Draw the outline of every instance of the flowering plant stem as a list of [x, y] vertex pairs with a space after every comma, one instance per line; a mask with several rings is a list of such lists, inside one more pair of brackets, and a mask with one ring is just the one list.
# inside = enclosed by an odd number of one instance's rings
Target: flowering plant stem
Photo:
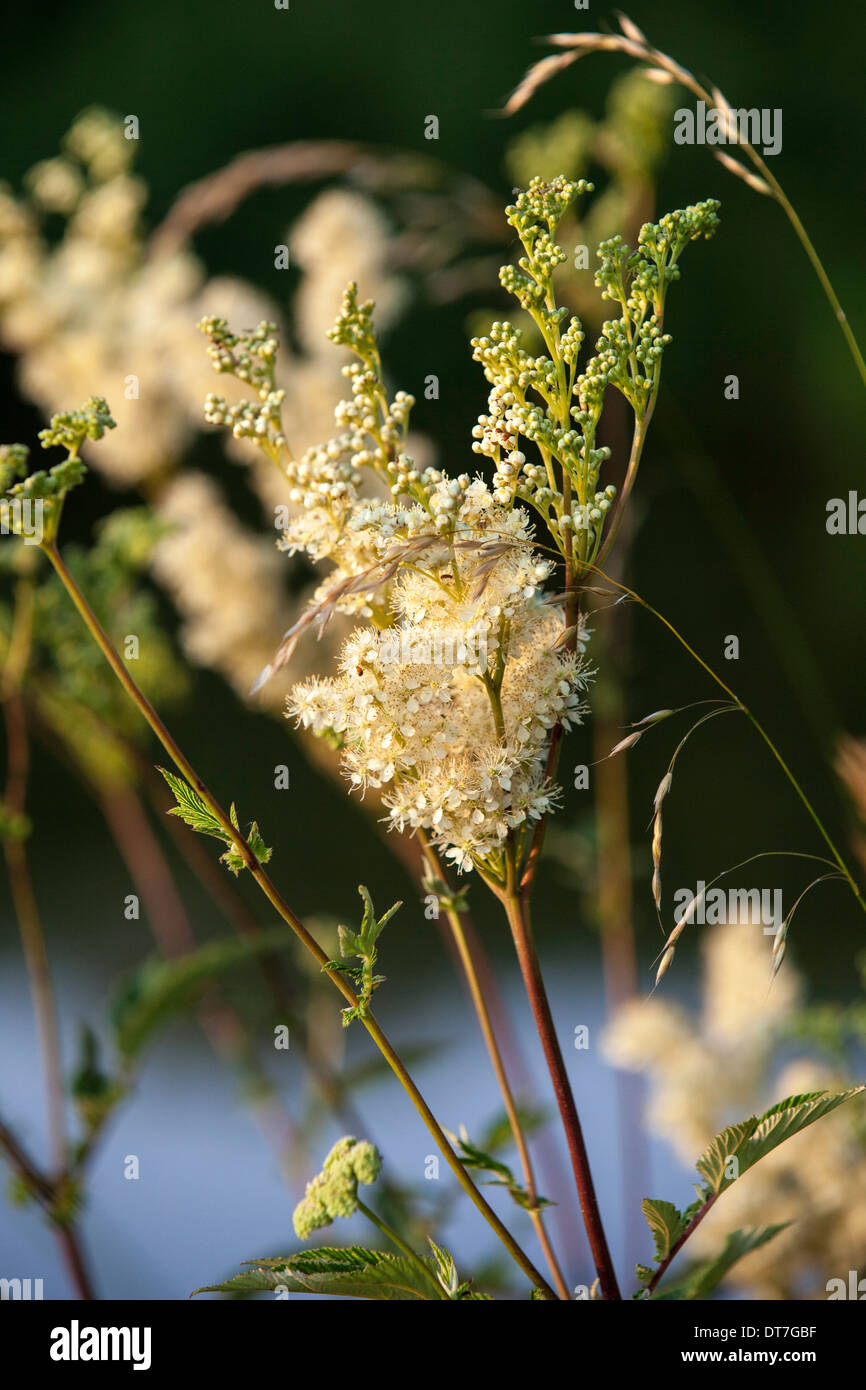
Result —
[[607, 1242], [575, 1101], [557, 1036], [534, 942], [527, 899], [518, 889], [516, 862], [513, 844], [509, 844], [507, 858], [508, 874], [505, 889], [495, 889], [505, 909], [511, 929], [518, 960], [537, 1029], [540, 1037], [565, 1132], [576, 1183], [583, 1220], [604, 1300], [617, 1300], [621, 1297]]
[[[619, 1299], [620, 1295], [596, 1196], [579, 1117], [558, 1040], [534, 942], [529, 913], [529, 893], [520, 886], [514, 840], [510, 835], [506, 846], [504, 883], [485, 876], [488, 884], [504, 906], [511, 930], [519, 965], [547, 1063], [566, 1137], [578, 1192], [583, 1220], [604, 1299]], [[484, 678], [497, 736], [504, 741], [505, 731], [500, 689], [501, 683], [486, 674]]]
[[[476, 966], [459, 913], [453, 905], [446, 906], [446, 915], [468, 988], [500, 1090], [524, 1177], [529, 1204], [528, 1211], [560, 1297], [566, 1301], [570, 1295], [547, 1232], [538, 1200], [538, 1194], [528, 1145]], [[441, 865], [423, 830], [418, 830], [417, 835], [430, 868], [437, 878], [443, 879]]]
[[[355, 992], [339, 972], [328, 967], [328, 956], [285, 901], [257, 859], [245, 838], [207, 788], [172, 736], [160, 717], [129, 673], [60, 555], [55, 539], [46, 539], [42, 547], [68, 594], [115, 675], [179, 770], [219, 822], [261, 890], [354, 1009], [360, 1004]], [[401, 1060], [370, 1011], [366, 1010], [360, 1020], [409, 1096], [451, 1169], [470, 1199], [508, 1250], [514, 1260], [546, 1299], [555, 1299], [556, 1295], [473, 1183]]]
[[433, 1273], [413, 1249], [380, 1217], [358, 1197], [356, 1199], [357, 1209], [395, 1245], [401, 1252], [437, 1291], [438, 1299], [444, 1301], [446, 1296], [441, 1286]]

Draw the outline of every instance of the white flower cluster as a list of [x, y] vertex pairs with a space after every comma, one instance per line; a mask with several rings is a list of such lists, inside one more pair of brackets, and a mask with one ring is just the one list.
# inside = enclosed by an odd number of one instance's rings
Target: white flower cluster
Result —
[[[191, 470], [174, 479], [160, 495], [156, 513], [169, 529], [155, 549], [153, 567], [157, 580], [167, 590], [182, 616], [181, 641], [190, 660], [220, 672], [243, 698], [248, 694], [253, 681], [272, 652], [275, 632], [283, 631], [294, 615], [283, 585], [283, 566], [272, 543], [246, 530], [236, 519], [211, 479]], [[270, 694], [277, 700], [278, 686]]]
[[[180, 610], [182, 640], [192, 659], [220, 670], [244, 698], [279, 636], [296, 619], [309, 594], [287, 597], [285, 568], [269, 543], [228, 513], [222, 496], [193, 473], [187, 485], [172, 482], [201, 426], [201, 401], [213, 384], [213, 367], [203, 352], [197, 320], [219, 312], [235, 323], [280, 322], [279, 306], [241, 278], [208, 276], [204, 266], [184, 246], [154, 246], [144, 224], [148, 188], [131, 170], [138, 142], [126, 139], [121, 119], [93, 107], [78, 117], [63, 141], [63, 153], [30, 169], [20, 195], [0, 183], [0, 346], [17, 358], [17, 380], [47, 417], [92, 394], [95, 383], [104, 383], [118, 427], [83, 457], [114, 486], [141, 489], [175, 530], [157, 545], [157, 572]], [[233, 397], [225, 406], [234, 432], [227, 445], [234, 458], [249, 465], [247, 480], [268, 511], [286, 503], [285, 481], [255, 445], [281, 405], [295, 445], [304, 448], [329, 430], [345, 357], [325, 340], [351, 270], [360, 272], [377, 297], [379, 320], [387, 324], [399, 313], [406, 294], [401, 281], [388, 268], [391, 229], [370, 197], [334, 186], [316, 195], [287, 233], [292, 263], [302, 274], [292, 305], [293, 327], [303, 353], [281, 349], [275, 390], [253, 419]], [[309, 670], [303, 651], [293, 669], [296, 680]], [[230, 603], [221, 577], [232, 575]], [[223, 423], [216, 411], [206, 424]], [[56, 220], [46, 229], [46, 213]]]
[[[545, 775], [546, 748], [553, 726], [579, 723], [584, 707], [581, 696], [588, 678], [581, 639], [578, 652], [561, 652], [562, 616], [545, 600], [541, 588], [553, 568], [534, 551], [526, 513], [498, 505], [484, 480], [450, 479], [427, 472], [425, 502], [403, 507], [390, 503], [359, 507], [350, 524], [367, 553], [392, 561], [406, 551], [389, 587], [388, 618], [400, 640], [386, 646], [377, 627], [358, 628], [345, 643], [337, 677], [307, 681], [293, 689], [288, 710], [304, 727], [341, 737], [345, 771], [356, 788], [378, 787], [396, 830], [423, 830], [460, 870], [496, 865], [508, 835], [552, 809], [558, 794]], [[477, 666], [466, 661], [466, 653], [481, 653]]]

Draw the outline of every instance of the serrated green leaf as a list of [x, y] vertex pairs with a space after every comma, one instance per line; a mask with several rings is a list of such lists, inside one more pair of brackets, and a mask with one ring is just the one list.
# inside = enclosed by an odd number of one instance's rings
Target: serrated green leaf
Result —
[[753, 1116], [746, 1120], [730, 1126], [715, 1137], [696, 1163], [697, 1170], [705, 1179], [711, 1192], [720, 1192], [734, 1178], [726, 1179], [725, 1170], [731, 1157], [736, 1155], [740, 1146], [752, 1131], [757, 1123], [757, 1117]]
[[196, 832], [208, 834], [226, 841], [227, 833], [198, 793], [182, 778], [159, 766], [158, 769], [174, 795], [178, 804], [167, 813], [179, 817]]
[[428, 1235], [428, 1243], [431, 1248], [438, 1278], [442, 1287], [452, 1300], [457, 1294], [460, 1284], [457, 1274], [454, 1258], [448, 1250], [438, 1245]]
[[189, 1007], [203, 984], [255, 957], [283, 949], [295, 940], [291, 929], [281, 927], [249, 938], [220, 940], [201, 947], [182, 956], [170, 959], [150, 958], [128, 975], [119, 988], [110, 1011], [118, 1052], [128, 1061], [138, 1053], [157, 1027], [173, 1015]]
[[464, 1166], [491, 1173], [496, 1176], [483, 1185], [500, 1185], [505, 1187], [516, 1204], [525, 1210], [539, 1209], [556, 1204], [537, 1193], [534, 1202], [524, 1184], [520, 1183], [509, 1166], [472, 1143], [464, 1136], [451, 1136]]
[[[656, 1242], [656, 1259], [660, 1263], [669, 1259], [672, 1248], [697, 1216], [739, 1177], [784, 1142], [853, 1097], [866, 1092], [866, 1086], [860, 1085], [835, 1094], [823, 1091], [792, 1095], [779, 1102], [761, 1115], [730, 1126], [716, 1136], [697, 1161], [697, 1168], [706, 1185], [697, 1187], [698, 1199], [682, 1213], [669, 1203], [647, 1200], [641, 1205]], [[686, 1292], [691, 1284], [684, 1283], [653, 1297], [700, 1298], [719, 1281], [734, 1261], [771, 1238], [782, 1226], [735, 1232], [717, 1260], [702, 1266], [698, 1276], [690, 1276], [699, 1292]], [[638, 1266], [638, 1279], [646, 1284], [646, 1267]]]
[[739, 1229], [728, 1234], [723, 1248], [718, 1256], [702, 1263], [688, 1273], [685, 1278], [653, 1294], [653, 1301], [670, 1301], [675, 1300], [690, 1301], [704, 1299], [713, 1291], [738, 1260], [767, 1243], [790, 1223], [784, 1223], [768, 1227]]
[[[221, 840], [228, 848], [219, 860], [236, 876], [246, 867], [246, 861], [233, 842], [229, 834], [201, 797], [185, 780], [162, 767], [157, 768], [172, 791], [178, 804], [167, 813], [179, 817], [194, 830]], [[264, 841], [254, 820], [245, 837], [249, 846], [257, 861], [262, 864], [269, 862], [272, 852]], [[229, 811], [232, 825], [241, 833], [236, 807], [233, 802]]]
[[790, 1097], [774, 1106], [761, 1116], [754, 1131], [743, 1146], [739, 1156], [741, 1174], [778, 1146], [856, 1095], [863, 1093], [866, 1088], [861, 1085], [842, 1092], [814, 1092]]
[[274, 1292], [279, 1289], [298, 1292], [387, 1301], [436, 1301], [435, 1288], [410, 1261], [400, 1255], [358, 1247], [335, 1248], [321, 1247], [277, 1259], [251, 1261], [255, 1268], [222, 1283], [197, 1289], [193, 1292]]
[[[835, 1094], [822, 1091], [791, 1096], [777, 1103], [761, 1116], [730, 1127], [717, 1137], [697, 1162], [698, 1171], [705, 1177], [712, 1192], [721, 1193], [739, 1176], [780, 1145], [846, 1101], [866, 1090], [863, 1085]], [[734, 1174], [729, 1174], [726, 1170], [732, 1158], [736, 1160]]]
[[683, 1215], [674, 1204], [658, 1199], [647, 1199], [642, 1200], [641, 1209], [652, 1233], [655, 1249], [655, 1257], [658, 1262], [666, 1258], [676, 1243], [686, 1230], [688, 1224]]
[[321, 969], [339, 971], [351, 979], [359, 996], [357, 1005], [342, 1010], [343, 1027], [347, 1027], [352, 1021], [365, 1019], [368, 1015], [372, 994], [387, 977], [373, 973], [377, 958], [376, 941], [387, 923], [403, 903], [397, 901], [381, 918], [377, 920], [371, 896], [366, 886], [360, 884], [358, 890], [364, 903], [364, 911], [360, 931], [356, 934], [344, 925], [337, 926], [342, 957], [354, 955], [361, 963], [357, 966], [347, 966], [344, 961], [336, 960], [329, 961]]

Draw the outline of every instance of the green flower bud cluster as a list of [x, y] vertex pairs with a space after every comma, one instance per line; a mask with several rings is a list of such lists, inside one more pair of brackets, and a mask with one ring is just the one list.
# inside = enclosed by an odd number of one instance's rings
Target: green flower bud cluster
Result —
[[656, 382], [656, 368], [664, 349], [672, 340], [670, 335], [662, 333], [658, 315], [652, 314], [646, 320], [637, 323], [625, 318], [606, 322], [596, 346], [596, 355], [587, 364], [585, 371], [577, 378], [575, 389], [582, 411], [597, 423], [601, 413], [606, 385], [614, 385], [626, 398], [637, 416], [643, 415]]
[[374, 301], [358, 302], [356, 283], [350, 282], [345, 291], [335, 326], [328, 335], [337, 345], [349, 348], [359, 360], [345, 365], [341, 370], [351, 383], [352, 399], [340, 401], [335, 411], [336, 424], [347, 431], [343, 446], [350, 452], [352, 467], [373, 469], [387, 485], [393, 497], [407, 495], [427, 505], [433, 484], [425, 483], [425, 476], [413, 468], [412, 460], [404, 454], [415, 397], [399, 390], [391, 400], [386, 388], [373, 318]]
[[353, 399], [340, 401], [335, 410], [335, 423], [350, 432], [349, 445], [354, 454], [353, 463], [356, 467], [373, 466], [384, 478], [388, 475], [407, 438], [410, 414], [415, 402], [414, 396], [400, 390], [389, 403], [380, 372], [358, 361], [343, 367], [343, 374], [351, 380]]
[[547, 182], [539, 177], [532, 178], [525, 190], [518, 190], [514, 204], [507, 206], [505, 211], [507, 220], [524, 242], [538, 232], [542, 226], [546, 226], [548, 233], [553, 233], [567, 210], [578, 196], [595, 191], [593, 185], [584, 179], [570, 180], [561, 174]]
[[556, 308], [552, 292], [552, 284], [555, 271], [568, 257], [554, 239], [554, 232], [566, 210], [581, 194], [592, 191], [592, 186], [584, 180], [575, 181], [559, 176], [548, 183], [537, 177], [532, 179], [527, 189], [519, 193], [516, 202], [506, 209], [506, 217], [517, 232], [525, 252], [516, 265], [505, 265], [500, 270], [500, 280], [504, 288], [516, 298], [521, 307], [536, 320], [548, 345], [554, 336], [559, 336], [561, 322], [568, 317], [567, 308]]
[[[108, 776], [118, 782], [137, 775], [125, 741], [141, 736], [142, 722], [80, 620], [57, 576], [47, 566], [33, 571], [33, 611], [27, 681], [38, 697], [40, 718], [95, 783]], [[66, 565], [87, 596], [99, 620], [117, 644], [133, 633], [140, 644], [138, 679], [148, 696], [161, 701], [176, 700], [186, 692], [187, 680], [165, 631], [158, 604], [140, 581], [155, 544], [167, 527], [144, 506], [117, 512], [98, 525], [95, 541], [85, 550], [70, 545], [65, 552]], [[53, 546], [66, 493], [83, 480], [87, 469], [76, 453], [86, 438], [98, 440], [114, 424], [104, 398], [94, 396], [78, 410], [55, 415], [40, 437], [43, 448], [66, 446], [71, 455], [50, 469], [27, 474], [29, 451], [21, 444], [0, 446], [0, 521], [4, 530], [45, 548]], [[26, 546], [4, 549], [1, 563], [17, 573], [28, 554]], [[12, 614], [0, 603], [0, 627], [8, 631]], [[15, 834], [15, 827], [4, 823], [3, 834]]]
[[292, 486], [290, 499], [307, 507], [336, 504], [335, 520], [361, 481], [360, 469], [367, 467], [374, 469], [395, 497], [405, 493], [426, 505], [436, 480], [425, 482], [425, 476], [414, 469], [405, 451], [414, 397], [400, 390], [390, 401], [383, 378], [373, 319], [373, 301], [358, 302], [356, 284], [348, 284], [335, 325], [328, 335], [336, 344], [350, 348], [359, 360], [345, 365], [341, 370], [351, 383], [352, 399], [338, 402], [334, 418], [340, 433], [323, 444], [307, 450], [299, 460], [292, 456], [282, 424], [283, 391], [275, 386], [275, 367], [278, 348], [275, 325], [264, 321], [250, 334], [233, 334], [224, 318], [204, 317], [198, 326], [209, 339], [208, 353], [218, 372], [232, 375], [256, 388], [259, 404], [245, 400], [232, 405], [221, 394], [209, 393], [204, 404], [207, 423], [229, 427], [235, 438], [252, 440], [276, 463]]
[[94, 396], [88, 399], [80, 409], [53, 415], [48, 428], [40, 431], [38, 437], [43, 448], [58, 446], [64, 447], [73, 455], [77, 454], [85, 439], [98, 440], [104, 437], [106, 430], [116, 428], [107, 403], [103, 397]]
[[624, 302], [628, 296], [627, 285], [635, 273], [641, 259], [639, 254], [630, 250], [621, 235], [617, 234], [599, 243], [597, 254], [600, 264], [594, 276], [595, 285], [601, 290], [601, 298]]
[[14, 443], [0, 446], [0, 491], [5, 493], [17, 480], [26, 476], [30, 451], [26, 445]]
[[[525, 251], [516, 264], [503, 267], [499, 279], [535, 324], [546, 351], [535, 357], [522, 347], [521, 331], [508, 322], [494, 322], [488, 334], [472, 340], [473, 353], [491, 386], [487, 409], [473, 430], [473, 451], [491, 459], [495, 469], [493, 484], [495, 499], [506, 505], [525, 499], [542, 515], [566, 560], [572, 543], [577, 564], [591, 563], [600, 549], [604, 521], [613, 494], [597, 491], [600, 469], [610, 452], [596, 447], [595, 439], [609, 386], [619, 391], [630, 404], [641, 441], [659, 384], [661, 356], [672, 338], [662, 330], [666, 287], [678, 277], [677, 259], [688, 242], [712, 235], [718, 223], [716, 200], [709, 200], [665, 216], [656, 224], [645, 224], [634, 251], [617, 235], [600, 242], [595, 283], [604, 298], [620, 305], [620, 316], [605, 323], [592, 355], [579, 373], [577, 365], [585, 337], [581, 322], [555, 303], [554, 274], [566, 257], [553, 238], [558, 222], [573, 200], [592, 186], [561, 176], [547, 183], [537, 177], [505, 212]], [[527, 461], [520, 437], [535, 446], [541, 462]]]
[[39, 470], [26, 477], [20, 482], [8, 487], [5, 494], [9, 498], [24, 498], [59, 501], [74, 487], [82, 482], [87, 470], [83, 462], [76, 458], [69, 458], [47, 470]]
[[718, 210], [721, 204], [715, 199], [708, 199], [694, 205], [663, 215], [658, 224], [644, 224], [638, 237], [639, 246], [644, 254], [650, 254], [657, 264], [665, 260], [675, 264], [688, 242], [712, 237], [719, 225]]
[[340, 310], [335, 325], [328, 333], [328, 337], [337, 345], [348, 347], [361, 359], [370, 362], [378, 360], [378, 350], [372, 318], [374, 303], [371, 299], [358, 303], [357, 288], [356, 282], [350, 282], [344, 292]]
[[[0, 528], [5, 532], [32, 538], [40, 545], [53, 542], [63, 503], [68, 492], [83, 481], [87, 470], [77, 453], [86, 439], [98, 440], [115, 425], [106, 402], [103, 397], [90, 397], [79, 410], [54, 414], [48, 427], [38, 434], [42, 448], [63, 447], [68, 450], [68, 457], [48, 470], [39, 470], [27, 475], [29, 452], [25, 445], [15, 444], [0, 447]], [[36, 511], [21, 511], [21, 503], [37, 504]], [[38, 530], [33, 527], [34, 517], [38, 517]]]
[[610, 510], [617, 491], [615, 485], [609, 485], [602, 491], [596, 491], [593, 497], [585, 503], [572, 501], [571, 510], [554, 517], [550, 523], [552, 531], [558, 530], [563, 537], [568, 533], [585, 532], [592, 542], [601, 533], [602, 525], [606, 515]]
[[307, 1184], [305, 1196], [295, 1209], [293, 1216], [294, 1229], [299, 1239], [307, 1239], [315, 1230], [330, 1224], [336, 1219], [352, 1217], [358, 1206], [358, 1184], [371, 1185], [376, 1181], [381, 1169], [381, 1158], [375, 1146], [367, 1141], [357, 1141], [353, 1136], [345, 1136], [336, 1143], [325, 1159], [322, 1170]]
[[486, 378], [495, 388], [499, 396], [509, 391], [533, 389], [546, 397], [556, 389], [556, 369], [548, 356], [533, 357], [520, 346], [522, 335], [521, 330], [506, 322], [495, 322], [487, 335], [471, 339], [473, 358], [481, 364]]
[[275, 450], [285, 445], [286, 441], [282, 426], [281, 407], [286, 394], [283, 390], [270, 390], [260, 396], [260, 405], [245, 400], [230, 406], [223, 397], [209, 392], [205, 400], [205, 420], [211, 424], [228, 426], [236, 439], [250, 439], [260, 445], [266, 444]]
[[249, 439], [276, 461], [280, 450], [288, 446], [282, 425], [281, 411], [285, 393], [275, 387], [275, 368], [278, 349], [277, 325], [263, 319], [251, 333], [233, 334], [224, 318], [208, 315], [200, 320], [198, 327], [209, 340], [207, 351], [217, 373], [230, 375], [254, 388], [258, 397], [258, 405], [245, 399], [231, 406], [223, 396], [210, 392], [205, 399], [205, 420], [211, 424], [228, 426], [236, 439]]
[[209, 340], [207, 354], [218, 373], [231, 375], [253, 387], [262, 401], [274, 390], [274, 370], [278, 350], [277, 325], [264, 319], [248, 334], [235, 334], [230, 331], [226, 319], [208, 315], [200, 320], [198, 327]]
[[505, 265], [500, 268], [499, 277], [503, 288], [516, 298], [521, 308], [528, 312], [542, 307], [545, 299], [545, 285], [530, 273], [525, 259], [516, 265]]

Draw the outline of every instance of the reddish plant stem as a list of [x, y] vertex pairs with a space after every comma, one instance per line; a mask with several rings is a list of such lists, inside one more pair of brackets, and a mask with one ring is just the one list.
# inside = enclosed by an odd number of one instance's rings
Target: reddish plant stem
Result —
[[57, 1237], [69, 1275], [80, 1300], [85, 1301], [94, 1301], [96, 1297], [84, 1259], [79, 1237], [76, 1231], [68, 1224], [57, 1227]]
[[[466, 982], [499, 1087], [521, 1165], [528, 1202], [527, 1208], [537, 1237], [548, 1264], [553, 1281], [560, 1298], [567, 1301], [570, 1295], [546, 1229], [541, 1208], [529, 1149], [518, 1109], [504, 1063], [484, 992], [460, 914], [455, 907], [451, 906], [445, 909]], [[423, 831], [418, 831], [417, 836], [433, 874], [448, 887], [440, 861]]]
[[652, 1294], [673, 1260], [715, 1203], [719, 1194], [714, 1192], [707, 1200], [692, 1219], [686, 1229], [672, 1247], [669, 1253], [661, 1262], [647, 1286], [647, 1293]]
[[509, 884], [500, 894], [511, 928], [518, 960], [547, 1064], [567, 1140], [585, 1228], [604, 1300], [617, 1300], [621, 1297], [602, 1221], [579, 1117], [558, 1039], [535, 947], [527, 903], [516, 890], [513, 849], [509, 864]]
[[38, 1166], [5, 1123], [0, 1119], [0, 1146], [11, 1166], [17, 1173], [40, 1207], [52, 1221], [52, 1227], [76, 1293], [81, 1300], [93, 1301], [96, 1297], [87, 1269], [77, 1229], [70, 1223], [61, 1224], [52, 1219], [58, 1196], [58, 1189], [64, 1178], [50, 1179]]

